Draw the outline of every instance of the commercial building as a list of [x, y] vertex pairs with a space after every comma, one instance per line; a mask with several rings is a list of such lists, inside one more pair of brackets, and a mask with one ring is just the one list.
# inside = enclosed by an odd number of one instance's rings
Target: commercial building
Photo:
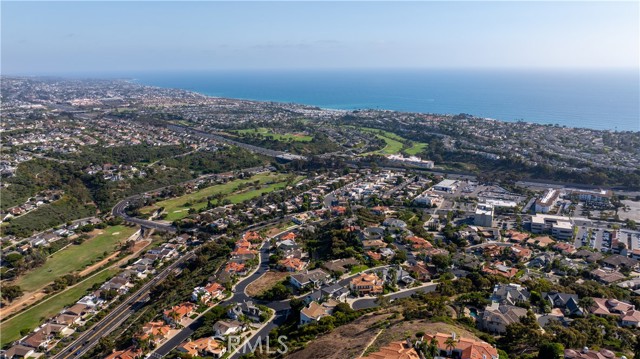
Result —
[[474, 223], [476, 226], [487, 227], [492, 227], [493, 225], [494, 207], [489, 204], [482, 203], [477, 206], [475, 213], [474, 219]]
[[547, 233], [551, 233], [556, 239], [567, 240], [573, 238], [574, 234], [574, 228], [579, 225], [582, 226], [590, 226], [592, 222], [588, 219], [579, 217], [568, 217], [552, 215], [538, 214], [531, 217], [531, 232], [536, 234]]
[[455, 192], [458, 186], [457, 185], [457, 181], [455, 180], [446, 179], [433, 186], [433, 190], [451, 193]]
[[554, 189], [548, 189], [542, 197], [535, 201], [534, 211], [537, 213], [548, 213], [554, 206], [559, 196], [559, 192]]
[[405, 157], [401, 155], [387, 155], [386, 157], [388, 162], [392, 164], [402, 165], [406, 165], [421, 168], [430, 169], [434, 168], [434, 161], [424, 160], [416, 156]]

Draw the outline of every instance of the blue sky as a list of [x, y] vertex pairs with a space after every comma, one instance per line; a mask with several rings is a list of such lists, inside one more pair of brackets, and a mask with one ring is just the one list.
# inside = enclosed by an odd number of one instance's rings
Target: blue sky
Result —
[[330, 2], [21, 2], [1, 1], [1, 26], [2, 74], [53, 74], [77, 72], [106, 72], [174, 70], [374, 68], [638, 68], [640, 51], [639, 4], [634, 2]]

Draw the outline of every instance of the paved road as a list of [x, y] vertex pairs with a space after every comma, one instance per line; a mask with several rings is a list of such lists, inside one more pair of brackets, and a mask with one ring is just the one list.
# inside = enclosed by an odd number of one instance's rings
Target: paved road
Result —
[[98, 343], [99, 339], [107, 335], [114, 330], [145, 303], [149, 300], [148, 296], [152, 287], [166, 278], [170, 273], [181, 265], [185, 261], [193, 257], [193, 250], [177, 260], [162, 271], [151, 280], [143, 285], [140, 289], [130, 296], [102, 319], [88, 330], [84, 332], [61, 352], [51, 358], [58, 359], [77, 358], [85, 354], [94, 346]]
[[[126, 209], [132, 201], [142, 198], [144, 194], [139, 195], [133, 195], [122, 200], [113, 207], [112, 211], [112, 215], [121, 217], [125, 220], [139, 225], [148, 228], [157, 230], [175, 232], [177, 229], [170, 224], [156, 222], [129, 216], [126, 212]], [[194, 179], [183, 182], [177, 185], [183, 185], [200, 181], [218, 176], [220, 174], [206, 174], [198, 177]], [[251, 172], [263, 170], [265, 166], [260, 166], [238, 170], [238, 172]], [[156, 192], [173, 186], [174, 185], [168, 186], [160, 187], [148, 192]]]
[[286, 152], [273, 150], [260, 147], [237, 141], [232, 140], [222, 136], [209, 133], [179, 125], [170, 124], [166, 126], [171, 130], [178, 132], [183, 132], [200, 137], [205, 138], [212, 139], [216, 141], [233, 145], [258, 153], [268, 156], [277, 158], [281, 158], [284, 156], [294, 159], [306, 160], [306, 157], [292, 154]]
[[[434, 283], [428, 286], [417, 288], [407, 290], [396, 293], [385, 295], [385, 297], [391, 300], [410, 297], [412, 295], [420, 292], [427, 293], [434, 292], [437, 287], [437, 283]], [[372, 308], [378, 306], [376, 302], [378, 298], [365, 298], [354, 301], [352, 304], [352, 308], [356, 310]]]

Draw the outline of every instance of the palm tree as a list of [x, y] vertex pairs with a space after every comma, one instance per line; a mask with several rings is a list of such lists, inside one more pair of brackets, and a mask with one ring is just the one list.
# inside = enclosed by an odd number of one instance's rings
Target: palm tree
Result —
[[451, 351], [456, 348], [457, 342], [457, 340], [452, 336], [448, 338], [447, 339], [444, 344], [445, 344], [447, 350], [450, 351]]
[[178, 324], [178, 320], [180, 316], [178, 312], [174, 310], [173, 310], [169, 313], [170, 317], [176, 326]]

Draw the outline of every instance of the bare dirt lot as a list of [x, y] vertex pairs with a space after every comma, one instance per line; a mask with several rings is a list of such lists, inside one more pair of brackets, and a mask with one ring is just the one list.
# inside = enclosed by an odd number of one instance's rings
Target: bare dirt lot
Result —
[[337, 328], [328, 334], [322, 336], [311, 342], [303, 349], [286, 356], [287, 359], [335, 359], [354, 358], [359, 357], [380, 330], [376, 324], [382, 322], [392, 314], [388, 313], [379, 314], [373, 313], [364, 316], [356, 320], [352, 323]]
[[248, 285], [246, 289], [246, 294], [249, 296], [255, 296], [270, 288], [277, 283], [281, 281], [291, 273], [283, 272], [270, 271], [267, 272], [255, 281]]

